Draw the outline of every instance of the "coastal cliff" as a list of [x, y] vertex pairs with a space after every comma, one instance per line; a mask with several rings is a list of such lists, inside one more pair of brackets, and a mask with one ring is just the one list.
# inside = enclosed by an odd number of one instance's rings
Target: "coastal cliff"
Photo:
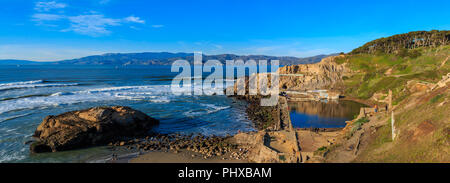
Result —
[[449, 82], [450, 65], [447, 61], [450, 54], [450, 46], [428, 47], [414, 48], [397, 53], [362, 54], [346, 55], [345, 57], [336, 59], [336, 63], [345, 64], [353, 71], [343, 79], [343, 90], [345, 95], [379, 106], [378, 111], [373, 108], [362, 110], [361, 115], [357, 119], [350, 121], [335, 143], [316, 150], [320, 154], [324, 154], [321, 161], [329, 162], [450, 162], [449, 118]]
[[[381, 162], [449, 162], [449, 122], [448, 124], [450, 66], [448, 60], [449, 46], [432, 49], [420, 49], [421, 55], [414, 58], [395, 55], [342, 55], [326, 58], [316, 64], [286, 66], [279, 69], [280, 79], [280, 91], [301, 93], [308, 90], [320, 90], [340, 92], [348, 98], [354, 98], [365, 103], [376, 104], [384, 109], [379, 111], [374, 108], [363, 108], [361, 115], [348, 123], [344, 130], [332, 131], [294, 129], [290, 121], [288, 105], [288, 97], [281, 96], [276, 106], [260, 106], [261, 95], [248, 95], [248, 86], [250, 78], [259, 79], [260, 73], [246, 78], [238, 78], [237, 83], [244, 81], [246, 88], [246, 94], [235, 98], [247, 100], [247, 116], [254, 121], [257, 132], [239, 133], [232, 137], [217, 137], [153, 134], [143, 138], [136, 138], [132, 135], [131, 139], [115, 141], [108, 145], [115, 147], [120, 147], [147, 152], [197, 153], [191, 155], [205, 159], [212, 158], [256, 162]], [[35, 136], [41, 140], [30, 147], [33, 152], [57, 151], [81, 147], [79, 143], [93, 145], [102, 144], [113, 134], [104, 134], [105, 129], [91, 123], [101, 123], [105, 116], [118, 123], [127, 122], [129, 118], [109, 118], [118, 111], [114, 108], [112, 112], [98, 112], [98, 109], [80, 110], [46, 118], [36, 131]], [[323, 112], [323, 104], [317, 103], [311, 105], [299, 103], [299, 108], [305, 108], [302, 112], [327, 116], [334, 115], [340, 111]], [[86, 128], [72, 125], [72, 118], [87, 124]], [[116, 134], [122, 134], [123, 130], [110, 130]], [[100, 133], [105, 139], [95, 138]], [[137, 129], [129, 128], [134, 133]], [[396, 123], [390, 123], [394, 118]], [[72, 127], [66, 128], [67, 123]], [[236, 83], [234, 89], [239, 88]], [[71, 132], [76, 129], [76, 133]]]
[[[282, 67], [278, 69], [279, 79], [279, 89], [282, 91], [301, 91], [325, 89], [333, 89], [343, 82], [343, 77], [349, 73], [351, 73], [350, 69], [346, 67], [346, 64], [339, 64], [334, 60], [345, 58], [345, 55], [340, 55], [338, 56], [332, 56], [324, 58], [320, 62], [312, 64], [306, 64], [287, 66]], [[260, 92], [260, 85], [262, 76], [266, 76], [268, 86], [271, 86], [271, 73], [259, 73], [257, 74], [253, 74], [248, 77], [242, 77], [237, 79], [234, 88], [235, 94], [239, 91], [245, 91], [245, 95], [249, 93], [249, 81], [256, 81], [256, 87]]]
[[285, 90], [302, 90], [300, 91], [323, 89], [331, 89], [335, 87], [337, 83], [341, 82], [344, 75], [349, 69], [346, 68], [344, 64], [339, 64], [335, 62], [335, 59], [346, 57], [343, 55], [338, 56], [332, 56], [325, 58], [320, 62], [315, 64], [307, 64], [288, 66], [281, 67], [278, 71], [280, 75], [280, 89]]
[[[450, 49], [447, 45], [435, 48], [418, 48], [411, 51], [420, 54], [408, 55], [382, 54], [378, 55], [374, 54], [341, 55], [327, 58], [316, 64], [292, 66], [287, 66], [280, 68], [280, 91], [332, 90], [341, 92], [347, 98], [367, 104], [376, 105], [384, 110], [369, 108], [363, 110], [363, 115], [349, 122], [344, 130], [337, 132], [310, 132], [298, 130], [297, 135], [300, 146], [301, 162], [442, 162], [449, 161], [449, 128], [448, 117], [449, 97], [448, 93], [450, 65], [447, 61]], [[239, 78], [245, 81], [247, 87], [249, 78]], [[247, 99], [255, 98], [247, 95], [241, 98]], [[250, 77], [259, 77], [257, 74]], [[314, 113], [321, 111], [308, 111]], [[390, 123], [395, 119], [395, 124]]]

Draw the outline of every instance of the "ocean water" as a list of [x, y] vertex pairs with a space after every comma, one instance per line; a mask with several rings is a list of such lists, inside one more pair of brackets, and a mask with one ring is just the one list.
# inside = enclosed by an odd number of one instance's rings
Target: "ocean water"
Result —
[[132, 107], [160, 120], [161, 124], [153, 130], [162, 133], [180, 133], [184, 134], [199, 133], [206, 135], [217, 135], [221, 136], [234, 134], [238, 131], [251, 131], [255, 129], [245, 113], [245, 104], [223, 95], [203, 96], [173, 95], [170, 86], [172, 80], [178, 73], [170, 72], [170, 66], [68, 66], [41, 65], [43, 66], [0, 66], [0, 162], [76, 162], [95, 161], [100, 157], [107, 157], [112, 151], [105, 147], [98, 147], [73, 151], [29, 156], [29, 146], [24, 143], [29, 141], [33, 133], [44, 117], [48, 115], [56, 115], [64, 112], [83, 109], [91, 107], [120, 105]]

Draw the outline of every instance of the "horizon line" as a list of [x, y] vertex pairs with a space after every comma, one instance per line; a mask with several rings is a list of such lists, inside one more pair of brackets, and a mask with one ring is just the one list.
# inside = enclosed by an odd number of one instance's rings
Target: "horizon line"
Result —
[[[108, 52], [100, 54], [95, 54], [79, 57], [67, 59], [48, 61], [37, 60], [27, 59], [18, 59], [0, 58], [0, 61], [17, 61], [38, 62], [60, 62], [64, 61], [81, 59], [83, 58], [95, 56], [105, 56], [109, 54], [132, 54], [153, 53], [159, 53], [180, 54], [190, 54], [194, 55], [194, 52], [178, 52], [158, 51], [153, 51], [155, 52], [149, 51], [145, 51], [143, 52]], [[256, 54], [249, 54], [243, 55], [232, 53], [211, 54], [206, 54], [202, 52], [202, 55], [208, 56], [227, 55], [246, 56], [258, 56], [279, 57], [288, 57], [301, 59], [305, 58], [309, 58], [319, 56], [330, 55], [339, 54], [338, 52], [334, 53], [323, 53], [315, 55], [302, 57], [294, 56], [281, 55], [276, 55]]]

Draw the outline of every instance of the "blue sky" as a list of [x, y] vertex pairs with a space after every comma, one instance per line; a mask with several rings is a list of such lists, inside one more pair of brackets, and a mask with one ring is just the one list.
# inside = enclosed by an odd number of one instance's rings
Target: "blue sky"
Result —
[[333, 1], [283, 1], [204, 0], [180, 1], [172, 0], [159, 1], [129, 0], [0, 0], [0, 59], [24, 59], [42, 61], [51, 61], [112, 52], [135, 52], [154, 51], [187, 52], [201, 51], [206, 54], [232, 53], [245, 55], [258, 54], [305, 57], [314, 55], [349, 51], [373, 39], [416, 30], [450, 30], [450, 0], [438, 0], [417, 1], [413, 0], [397, 1], [353, 1], [349, 0]]

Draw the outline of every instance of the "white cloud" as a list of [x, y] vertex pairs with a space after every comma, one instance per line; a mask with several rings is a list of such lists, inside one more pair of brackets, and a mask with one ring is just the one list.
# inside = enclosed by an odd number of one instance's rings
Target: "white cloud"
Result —
[[117, 26], [121, 25], [121, 21], [122, 20], [118, 19], [107, 18], [100, 14], [95, 14], [91, 15], [81, 15], [69, 17], [68, 18], [71, 24], [70, 28], [63, 30], [64, 31], [72, 31], [80, 34], [92, 36], [96, 36], [107, 35], [111, 33], [107, 28], [113, 26]]
[[[69, 16], [54, 14], [39, 13], [32, 15], [32, 21], [37, 22], [36, 26], [37, 25], [55, 25], [47, 23], [68, 23], [71, 27], [61, 30], [63, 32], [74, 32], [79, 34], [92, 36], [96, 37], [104, 35], [108, 35], [112, 32], [108, 29], [111, 27], [120, 26], [124, 24], [135, 23], [143, 24], [145, 21], [138, 17], [132, 16], [120, 19], [108, 18], [101, 14], [90, 14], [73, 16]], [[138, 30], [135, 26], [129, 26], [132, 28]]]
[[99, 3], [100, 4], [106, 4], [110, 2], [110, 0], [100, 0]]
[[241, 50], [236, 50], [236, 53], [241, 54], [250, 54], [263, 55], [284, 56], [307, 57], [322, 54], [327, 54], [336, 53], [340, 52], [336, 49], [330, 48], [322, 48], [317, 45], [307, 44], [302, 44], [294, 40], [292, 40], [288, 43], [284, 41], [280, 42], [274, 41], [266, 41], [260, 42], [254, 43], [254, 45], [247, 47], [241, 48]]
[[[55, 1], [41, 1], [36, 3], [35, 9], [38, 13], [33, 14], [31, 20], [35, 22], [37, 26], [41, 26], [50, 25], [57, 28], [56, 23], [60, 26], [70, 26], [60, 31], [65, 32], [74, 32], [79, 34], [92, 36], [96, 37], [104, 35], [108, 35], [111, 33], [110, 28], [127, 24], [145, 24], [145, 20], [133, 15], [127, 17], [121, 18], [111, 18], [107, 17], [102, 14], [95, 11], [86, 11], [90, 13], [86, 13], [79, 15], [69, 15], [65, 12], [59, 11], [59, 14], [51, 13], [46, 13], [53, 9], [59, 9], [67, 7], [67, 5], [63, 3], [59, 3]], [[138, 30], [139, 28], [133, 26], [129, 26], [132, 28]], [[104, 0], [99, 3], [105, 3], [110, 2]]]
[[35, 21], [41, 22], [44, 21], [53, 21], [60, 20], [64, 18], [65, 18], [65, 17], [61, 15], [53, 14], [37, 13], [39, 14], [35, 14], [32, 16], [32, 20]]
[[35, 4], [35, 10], [39, 11], [40, 12], [47, 12], [53, 9], [62, 9], [66, 7], [67, 7], [67, 5], [63, 3], [59, 3], [55, 1], [47, 1], [49, 2], [40, 1]]
[[127, 22], [131, 22], [136, 23], [145, 24], [145, 20], [143, 20], [139, 17], [134, 16], [130, 16], [123, 19], [125, 20], [123, 21]]
[[216, 47], [214, 48], [221, 50], [219, 49], [223, 49], [223, 46], [221, 45], [216, 44], [212, 46]]
[[[146, 22], [139, 17], [131, 16], [121, 19], [108, 18], [101, 14], [90, 14], [88, 15], [81, 15], [68, 17], [71, 26], [67, 29], [62, 30], [65, 32], [70, 31], [81, 34], [86, 35], [97, 37], [98, 36], [107, 35], [112, 32], [107, 28], [115, 26], [120, 26], [125, 23], [138, 23], [142, 24]], [[131, 27], [137, 28], [133, 26], [129, 26]]]
[[164, 27], [164, 25], [152, 25], [153, 28], [160, 28]]
[[47, 44], [10, 44], [4, 45], [0, 44], [0, 59], [15, 59], [22, 60], [45, 61], [55, 61], [60, 60], [77, 58], [85, 56], [102, 54], [106, 52], [111, 52], [104, 50], [99, 50], [95, 48], [83, 48], [67, 46]]

